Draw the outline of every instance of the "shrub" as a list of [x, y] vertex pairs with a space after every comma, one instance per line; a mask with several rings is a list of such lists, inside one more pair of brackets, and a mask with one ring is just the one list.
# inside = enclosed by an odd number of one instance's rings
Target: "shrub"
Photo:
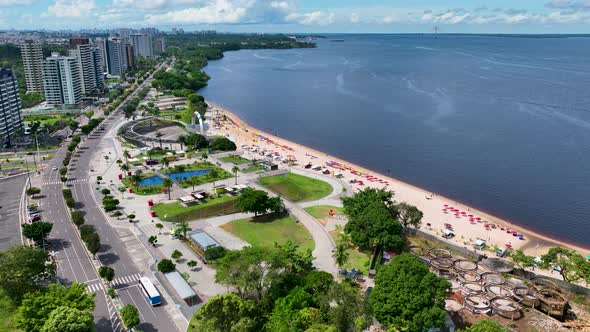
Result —
[[65, 176], [67, 173], [67, 168], [65, 167], [61, 167], [63, 168], [60, 168], [59, 172], [61, 176]]
[[80, 235], [82, 239], [87, 238], [89, 234], [95, 233], [95, 229], [93, 225], [83, 225], [79, 228], [80, 232]]
[[71, 213], [72, 221], [78, 228], [84, 224], [84, 218], [82, 212], [83, 211], [74, 211]]
[[66, 206], [70, 208], [71, 209], [75, 207], [75, 200], [71, 197], [69, 197], [65, 199]]
[[213, 247], [207, 248], [205, 251], [205, 259], [209, 261], [212, 261], [221, 258], [225, 255], [225, 248], [224, 248], [220, 246], [215, 246]]
[[68, 180], [66, 176], [62, 176], [61, 178], [61, 182], [66, 182]]
[[175, 270], [176, 265], [169, 259], [162, 259], [158, 264], [157, 266], [158, 270], [159, 271], [163, 273], [168, 273], [173, 271], [174, 270]]
[[26, 194], [30, 196], [32, 195], [36, 195], [40, 193], [41, 191], [41, 189], [37, 187], [31, 187], [26, 190]]
[[108, 195], [112, 192], [110, 190], [105, 188], [106, 189], [102, 189], [101, 192], [103, 195]]

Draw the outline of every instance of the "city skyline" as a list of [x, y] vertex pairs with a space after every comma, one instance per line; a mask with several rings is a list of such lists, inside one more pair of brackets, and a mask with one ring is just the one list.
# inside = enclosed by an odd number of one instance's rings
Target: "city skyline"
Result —
[[208, 29], [226, 32], [300, 32], [389, 33], [432, 32], [436, 30], [447, 33], [587, 33], [590, 20], [590, 2], [583, 0], [544, 0], [540, 1], [526, 0], [516, 3], [505, 0], [487, 1], [448, 0], [444, 1], [421, 0], [413, 1], [361, 0], [323, 1], [299, 0], [158, 0], [152, 1], [122, 0], [0, 0], [0, 29], [46, 29], [51, 30], [74, 29], [105, 29], [128, 26], [134, 28], [153, 26], [163, 30], [169, 30], [174, 27], [190, 30]]

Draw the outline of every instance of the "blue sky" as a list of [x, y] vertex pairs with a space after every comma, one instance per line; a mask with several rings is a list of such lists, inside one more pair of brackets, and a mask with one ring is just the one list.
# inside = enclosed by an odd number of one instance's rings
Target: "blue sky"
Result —
[[202, 29], [213, 29], [221, 31], [256, 32], [336, 32], [382, 33], [433, 32], [436, 26], [440, 32], [451, 33], [590, 33], [590, 0], [371, 0], [0, 0], [0, 29], [61, 29], [139, 27], [155, 26], [165, 30], [176, 27], [187, 30]]

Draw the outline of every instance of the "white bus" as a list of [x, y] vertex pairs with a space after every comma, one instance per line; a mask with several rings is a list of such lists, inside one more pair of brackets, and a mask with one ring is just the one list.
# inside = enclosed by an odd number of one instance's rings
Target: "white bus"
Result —
[[161, 304], [161, 297], [155, 286], [153, 284], [147, 277], [142, 277], [139, 279], [139, 283], [144, 294], [148, 300], [149, 303], [153, 306], [155, 306]]

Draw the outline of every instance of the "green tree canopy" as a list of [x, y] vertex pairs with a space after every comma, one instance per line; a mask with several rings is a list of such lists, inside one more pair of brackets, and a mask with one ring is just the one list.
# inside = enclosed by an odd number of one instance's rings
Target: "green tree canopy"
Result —
[[102, 266], [98, 268], [99, 276], [110, 282], [111, 281], [114, 279], [115, 273], [114, 269], [110, 267], [106, 266]]
[[237, 147], [236, 147], [235, 143], [226, 137], [216, 137], [209, 145], [210, 148], [216, 151], [235, 151]]
[[66, 306], [60, 306], [53, 310], [44, 324], [40, 332], [94, 332], [94, 327], [93, 316], [92, 311], [87, 310], [83, 311]]
[[547, 268], [551, 267], [551, 265], [558, 265], [559, 267], [560, 273], [564, 281], [569, 282], [574, 282], [580, 280], [585, 280], [586, 282], [590, 282], [590, 262], [578, 252], [570, 249], [559, 247], [552, 247], [546, 254], [541, 257], [543, 261], [542, 267]]
[[429, 328], [441, 326], [444, 322], [445, 313], [444, 309], [446, 293], [450, 287], [449, 282], [429, 272], [428, 266], [423, 263], [416, 257], [410, 254], [404, 253], [393, 258], [390, 264], [383, 266], [378, 272], [375, 278], [375, 286], [370, 295], [370, 303], [374, 316], [381, 324], [411, 332], [421, 332]]
[[56, 309], [63, 306], [92, 314], [95, 307], [94, 294], [86, 294], [86, 284], [75, 283], [68, 287], [57, 284], [50, 284], [46, 290], [26, 294], [19, 308], [15, 321], [17, 326], [26, 332], [40, 331], [50, 317], [51, 313]]
[[23, 231], [23, 236], [36, 242], [36, 243], [40, 243], [47, 238], [52, 229], [53, 225], [52, 223], [39, 221], [38, 222], [28, 223], [22, 225]]
[[273, 310], [266, 325], [267, 330], [275, 332], [288, 331], [301, 331], [306, 329], [315, 323], [321, 322], [320, 313], [318, 309], [313, 307], [315, 305], [313, 296], [305, 291], [302, 287], [295, 287], [288, 295], [277, 300]]
[[244, 212], [249, 213], [254, 213], [256, 217], [259, 214], [263, 214], [270, 210], [274, 212], [278, 212], [282, 207], [282, 203], [279, 197], [270, 198], [266, 192], [262, 190], [258, 190], [251, 188], [245, 188], [242, 192], [238, 198], [236, 205]]
[[533, 256], [529, 256], [524, 253], [524, 251], [519, 249], [520, 250], [515, 250], [510, 256], [515, 264], [515, 266], [521, 269], [522, 269], [534, 266], [535, 262], [534, 263], [534, 258]]
[[43, 249], [21, 245], [17, 245], [7, 250], [0, 253], [0, 286], [11, 299], [17, 303], [20, 301], [25, 294], [33, 292], [42, 288], [44, 284], [54, 277], [56, 268], [54, 264], [49, 264], [49, 254]]
[[139, 313], [138, 309], [134, 305], [128, 304], [126, 304], [121, 310], [120, 312], [123, 323], [127, 328], [133, 328], [138, 325], [139, 325], [140, 321]]
[[412, 205], [403, 202], [395, 205], [395, 209], [397, 210], [398, 218], [401, 224], [405, 227], [411, 226], [415, 228], [420, 228], [423, 215], [422, 211], [421, 211], [416, 207]]
[[246, 247], [238, 251], [227, 251], [224, 257], [217, 260], [217, 268], [215, 278], [216, 282], [226, 285], [235, 287], [240, 297], [245, 298], [253, 297], [259, 300], [261, 300], [276, 279], [282, 274], [286, 273], [286, 262], [278, 257], [272, 249], [253, 247]]
[[349, 215], [349, 220], [344, 229], [346, 233], [349, 233], [354, 244], [363, 248], [373, 248], [379, 244], [384, 248], [400, 252], [405, 244], [405, 239], [402, 232], [402, 225], [392, 217], [390, 211], [383, 202], [377, 201], [368, 202], [361, 214]]
[[320, 304], [320, 308], [325, 314], [329, 323], [337, 328], [338, 331], [364, 331], [370, 323], [369, 309], [364, 296], [359, 292], [358, 288], [353, 287], [347, 283], [332, 283], [332, 285], [327, 293], [321, 297]]
[[230, 293], [216, 296], [212, 298], [195, 313], [196, 325], [196, 331], [211, 332], [235, 332], [260, 331], [257, 327], [260, 313], [255, 302], [251, 300], [244, 300], [234, 294]]
[[159, 261], [157, 265], [158, 271], [165, 273], [171, 272], [175, 269], [176, 265], [169, 259], [163, 259]]

